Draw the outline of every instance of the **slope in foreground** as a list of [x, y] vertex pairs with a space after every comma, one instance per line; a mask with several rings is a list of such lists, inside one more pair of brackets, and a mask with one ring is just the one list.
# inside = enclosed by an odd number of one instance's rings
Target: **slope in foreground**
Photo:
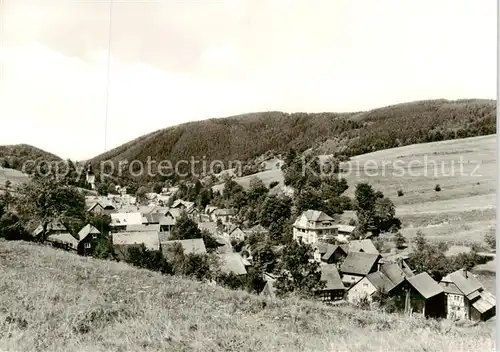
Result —
[[0, 270], [2, 276], [0, 294], [0, 349], [12, 351], [67, 351], [223, 351], [262, 351], [266, 350], [301, 351], [493, 351], [493, 332], [490, 325], [482, 324], [467, 328], [459, 328], [446, 321], [438, 322], [345, 308], [335, 308], [316, 303], [293, 300], [273, 302], [241, 292], [228, 290], [188, 280], [135, 269], [123, 264], [89, 259], [38, 245], [19, 242], [0, 242]]

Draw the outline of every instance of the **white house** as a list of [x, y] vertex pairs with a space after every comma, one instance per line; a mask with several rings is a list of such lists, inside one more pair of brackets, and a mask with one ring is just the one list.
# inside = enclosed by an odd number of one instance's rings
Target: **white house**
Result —
[[293, 239], [297, 241], [300, 239], [302, 242], [310, 244], [315, 244], [319, 241], [327, 241], [336, 238], [338, 234], [338, 225], [334, 224], [334, 219], [321, 211], [311, 210], [307, 210], [298, 217], [293, 225]]

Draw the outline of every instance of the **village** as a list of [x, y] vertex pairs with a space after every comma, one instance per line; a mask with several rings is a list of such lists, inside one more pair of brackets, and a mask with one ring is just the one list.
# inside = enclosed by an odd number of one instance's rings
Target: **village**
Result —
[[[496, 299], [466, 267], [445, 275], [438, 283], [426, 272], [415, 273], [407, 263], [408, 253], [401, 253], [394, 249], [380, 253], [370, 235], [362, 239], [351, 239], [355, 226], [337, 222], [335, 218], [322, 211], [307, 209], [298, 216], [293, 224], [293, 241], [309, 245], [314, 250], [310, 262], [318, 263], [324, 287], [315, 291], [315, 298], [330, 304], [372, 305], [382, 297], [393, 300], [397, 312], [409, 315], [416, 314], [431, 318], [443, 318], [457, 320], [485, 321], [495, 316]], [[208, 232], [217, 242], [215, 252], [221, 263], [221, 272], [244, 279], [253, 264], [252, 248], [248, 244], [248, 239], [257, 234], [265, 239], [269, 234], [267, 229], [259, 224], [246, 229], [235, 221], [236, 211], [208, 205], [201, 211], [194, 203], [180, 199], [173, 200], [178, 189], [174, 187], [164, 188], [160, 194], [148, 193], [146, 204], [138, 204], [135, 197], [127, 194], [125, 188], [116, 187], [116, 193], [105, 196], [85, 196], [86, 212], [97, 216], [106, 215], [111, 217], [110, 234], [113, 248], [119, 259], [125, 259], [130, 248], [143, 247], [151, 251], [159, 251], [168, 259], [173, 245], [181, 245], [184, 254], [207, 254], [207, 246], [202, 238], [172, 240], [171, 235], [181, 217], [187, 217], [198, 226], [199, 230]], [[54, 246], [85, 255], [91, 253], [92, 240], [101, 235], [100, 231], [89, 223], [83, 227], [75, 238], [63, 225], [55, 223], [48, 227], [47, 242]], [[264, 284], [259, 294], [272, 299], [276, 298], [276, 273], [262, 272], [261, 276]], [[92, 175], [88, 176], [91, 185], [94, 180]], [[280, 251], [280, 246], [274, 246], [273, 250]], [[41, 231], [40, 226], [34, 234]]]

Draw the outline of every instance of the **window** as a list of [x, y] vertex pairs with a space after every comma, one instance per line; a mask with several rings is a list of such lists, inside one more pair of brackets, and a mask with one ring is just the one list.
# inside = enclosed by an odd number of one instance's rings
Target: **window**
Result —
[[92, 247], [91, 246], [90, 242], [86, 242], [84, 245], [84, 248], [88, 249]]

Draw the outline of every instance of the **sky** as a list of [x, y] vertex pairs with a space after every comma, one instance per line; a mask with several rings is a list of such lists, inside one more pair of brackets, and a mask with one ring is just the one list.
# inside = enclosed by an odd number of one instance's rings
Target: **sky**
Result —
[[313, 0], [212, 0], [114, 1], [111, 7], [110, 1], [46, 0], [0, 0], [0, 145], [26, 143], [67, 158], [78, 160], [90, 158], [149, 132], [185, 122], [259, 111], [314, 112], [340, 112], [365, 110], [403, 102], [426, 99], [496, 98], [497, 10], [496, 0], [471, 1], [467, 0]]

